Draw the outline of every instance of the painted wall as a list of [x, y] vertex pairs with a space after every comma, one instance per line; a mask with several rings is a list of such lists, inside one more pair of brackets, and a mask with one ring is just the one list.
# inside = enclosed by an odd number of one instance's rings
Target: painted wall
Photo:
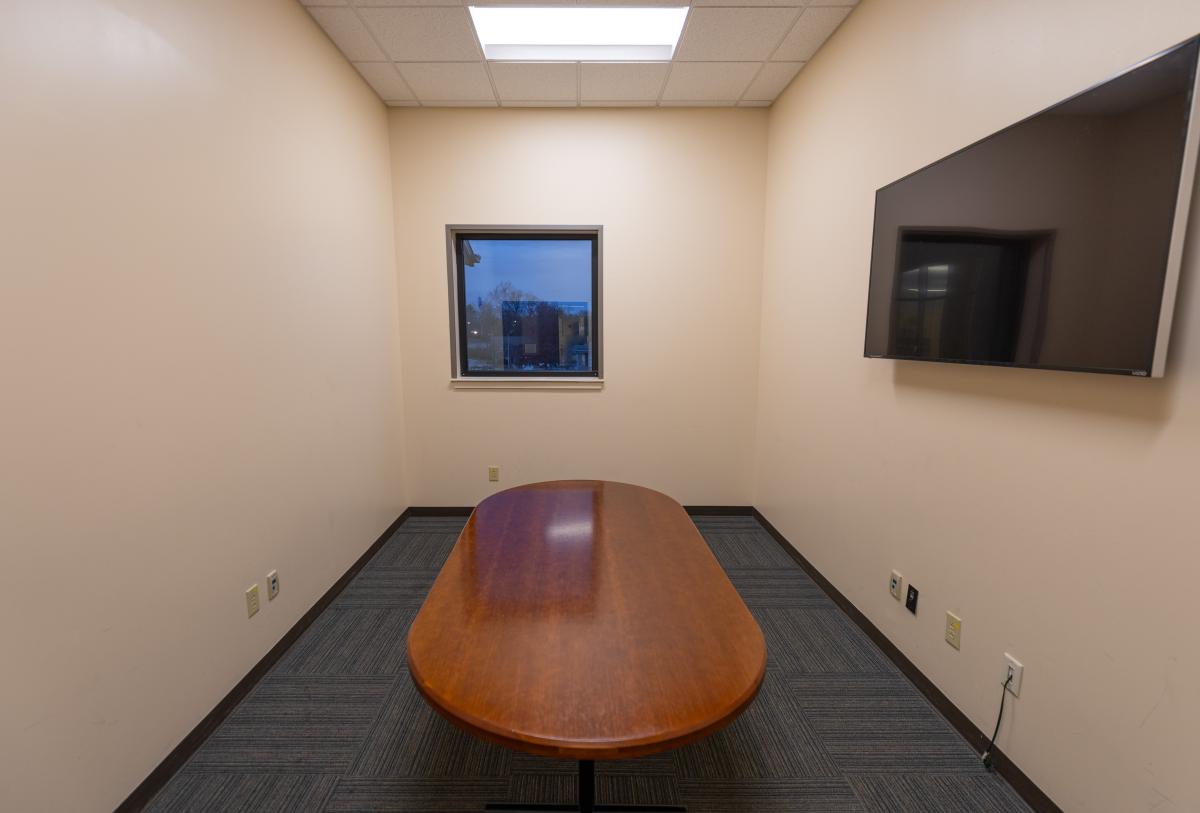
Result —
[[[1200, 729], [1200, 658], [1191, 581], [1200, 568], [1194, 511], [1200, 443], [1200, 206], [1194, 206], [1168, 377], [1157, 380], [862, 359], [874, 189], [1200, 31], [1200, 6], [1188, 0], [1154, 2], [1136, 11], [1120, 3], [957, 0], [866, 0], [770, 111], [755, 505], [982, 728], [990, 731], [995, 719], [1006, 650], [1026, 664], [1023, 692], [1007, 713], [998, 744], [1068, 811], [1200, 810], [1200, 785], [1194, 780], [1195, 732]], [[886, 591], [890, 569], [897, 568], [921, 591], [920, 614], [914, 619]], [[946, 609], [964, 618], [961, 652], [942, 642]]]
[[[655, 487], [686, 503], [748, 505], [758, 353], [766, 113], [752, 110], [396, 110], [391, 113], [397, 251], [411, 497], [417, 505], [471, 505], [497, 489], [538, 480], [581, 477], [621, 480]], [[445, 229], [446, 224], [604, 224], [604, 389], [600, 391], [464, 391], [450, 388], [450, 340]], [[501, 483], [487, 483], [487, 465], [501, 465]]]
[[[0, 29], [0, 332], [0, 633], [4, 654], [0, 677], [0, 809], [18, 811], [104, 811], [118, 804], [406, 507], [400, 460], [402, 426], [386, 110], [294, 0], [159, 2], [152, 0], [9, 0]], [[261, 612], [248, 621], [242, 593], [254, 581], [264, 586]], [[283, 592], [267, 603], [265, 573], [279, 570]]]

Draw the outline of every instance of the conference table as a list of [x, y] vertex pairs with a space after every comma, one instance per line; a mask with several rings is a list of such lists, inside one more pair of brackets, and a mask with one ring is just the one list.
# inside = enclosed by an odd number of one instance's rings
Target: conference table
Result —
[[766, 649], [762, 632], [682, 506], [661, 492], [623, 483], [581, 480], [545, 482], [509, 489], [487, 498], [475, 508], [414, 621], [408, 637], [408, 662], [413, 683], [430, 706], [452, 723], [482, 740], [529, 753], [578, 760], [578, 805], [496, 803], [485, 806], [490, 810], [679, 811], [682, 806], [596, 804], [593, 763], [648, 755], [692, 743], [730, 723], [755, 699], [765, 673]]

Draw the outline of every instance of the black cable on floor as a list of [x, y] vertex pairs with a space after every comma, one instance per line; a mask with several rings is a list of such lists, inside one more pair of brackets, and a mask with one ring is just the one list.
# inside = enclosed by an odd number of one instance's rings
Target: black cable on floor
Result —
[[1009, 685], [1013, 682], [1014, 675], [1010, 672], [1002, 688], [1002, 694], [1000, 708], [995, 728], [988, 746], [984, 751], [982, 755], [982, 761], [986, 769], [990, 771], [993, 770], [993, 766], [991, 756], [991, 752], [994, 747], [1002, 720], [1005, 701]]

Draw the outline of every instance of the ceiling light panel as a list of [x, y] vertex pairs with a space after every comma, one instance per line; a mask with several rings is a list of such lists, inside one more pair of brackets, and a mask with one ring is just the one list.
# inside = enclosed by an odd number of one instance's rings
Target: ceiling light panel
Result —
[[673, 55], [688, 12], [688, 7], [629, 8], [625, 7], [473, 7], [469, 10], [487, 60], [553, 61], [574, 60], [599, 61], [669, 61]]

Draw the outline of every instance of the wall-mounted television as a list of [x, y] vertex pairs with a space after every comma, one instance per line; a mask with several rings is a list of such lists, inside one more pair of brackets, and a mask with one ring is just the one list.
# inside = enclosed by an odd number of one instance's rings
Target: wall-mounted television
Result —
[[1146, 60], [1107, 80], [877, 190], [865, 343], [866, 357], [950, 362], [1150, 376], [1163, 375], [1200, 138], [1197, 107], [1199, 36]]

